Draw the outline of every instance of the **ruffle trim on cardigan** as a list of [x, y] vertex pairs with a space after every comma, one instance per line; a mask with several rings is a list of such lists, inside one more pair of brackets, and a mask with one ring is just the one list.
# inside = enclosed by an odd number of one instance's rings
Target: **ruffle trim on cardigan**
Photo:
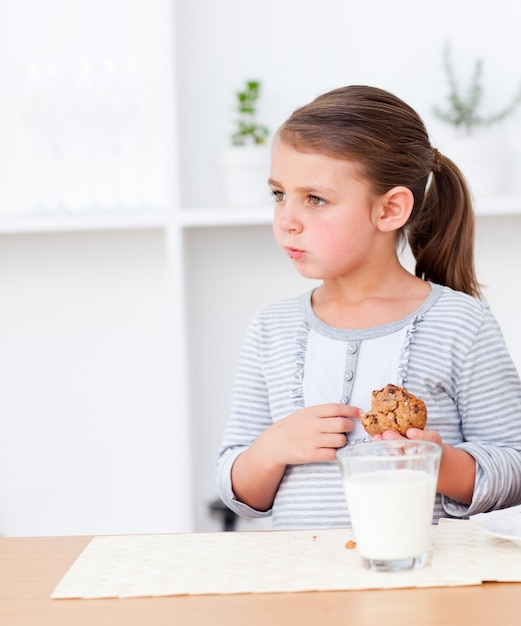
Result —
[[[306, 355], [308, 339], [311, 328], [308, 322], [303, 321], [297, 330], [296, 335], [296, 339], [297, 347], [296, 352], [294, 381], [292, 391], [292, 403], [296, 411], [305, 407], [303, 386], [305, 359]], [[402, 386], [406, 386], [411, 344], [414, 340], [414, 335], [417, 329], [418, 324], [425, 319], [425, 315], [418, 315], [409, 323], [398, 361], [398, 384]]]
[[295, 410], [301, 409], [305, 407], [303, 386], [305, 361], [308, 339], [311, 328], [308, 322], [303, 321], [297, 330], [296, 335], [296, 339], [297, 347], [296, 352], [294, 382], [292, 392], [292, 402]]
[[416, 332], [418, 324], [424, 320], [425, 316], [423, 315], [417, 315], [410, 323], [407, 329], [406, 335], [398, 361], [398, 384], [401, 386], [406, 386], [410, 352], [410, 346], [414, 339], [414, 333]]

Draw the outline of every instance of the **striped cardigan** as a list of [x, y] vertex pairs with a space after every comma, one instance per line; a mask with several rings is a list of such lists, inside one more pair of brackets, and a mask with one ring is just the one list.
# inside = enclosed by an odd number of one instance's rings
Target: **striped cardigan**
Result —
[[428, 408], [428, 428], [439, 431], [445, 443], [464, 449], [476, 459], [477, 469], [473, 501], [469, 507], [437, 494], [433, 522], [444, 516], [463, 517], [521, 503], [521, 382], [496, 321], [486, 305], [470, 296], [432, 283], [432, 292], [420, 308], [406, 319], [382, 327], [358, 330], [344, 330], [328, 327], [312, 313], [311, 293], [264, 307], [251, 322], [245, 338], [234, 381], [230, 413], [216, 467], [218, 491], [225, 504], [242, 517], [272, 516], [273, 529], [290, 529], [350, 526], [350, 522], [337, 461], [288, 466], [270, 511], [256, 511], [235, 498], [231, 483], [231, 468], [236, 458], [270, 425], [304, 406], [302, 386], [306, 341], [311, 328], [340, 340], [360, 342], [408, 326], [400, 356], [400, 383], [425, 401]]

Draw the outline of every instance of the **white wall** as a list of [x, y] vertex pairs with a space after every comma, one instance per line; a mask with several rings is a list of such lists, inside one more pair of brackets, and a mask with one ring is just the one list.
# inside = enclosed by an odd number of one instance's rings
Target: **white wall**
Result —
[[521, 233], [521, 212], [519, 216], [481, 217], [477, 220], [476, 239], [476, 259], [479, 279], [482, 284], [485, 297], [501, 326], [508, 345], [518, 369], [521, 373], [521, 331], [519, 323], [519, 311], [521, 307], [521, 293], [519, 287], [519, 269], [521, 265], [521, 250], [519, 244]]
[[[351, 83], [373, 84], [391, 90], [413, 105], [424, 118], [432, 135], [432, 144], [441, 148], [448, 132], [432, 115], [432, 105], [442, 104], [446, 88], [442, 65], [443, 44], [449, 38], [465, 85], [476, 57], [484, 57], [485, 111], [490, 112], [502, 107], [520, 85], [521, 41], [518, 36], [521, 6], [513, 0], [458, 2], [447, 0], [431, 3], [406, 0], [357, 2], [346, 0], [266, 0], [256, 3], [239, 0], [176, 0], [177, 26], [180, 162], [183, 206], [219, 205], [221, 195], [215, 163], [218, 152], [227, 142], [233, 119], [234, 94], [246, 78], [257, 78], [264, 82], [260, 110], [262, 120], [275, 129], [295, 107], [305, 103], [324, 90]], [[215, 495], [214, 464], [227, 413], [229, 393], [234, 367], [247, 321], [261, 304], [311, 288], [276, 250], [269, 227], [194, 230], [187, 235], [187, 256], [191, 393], [193, 433], [195, 518], [197, 530], [217, 529], [217, 521], [208, 517], [207, 504]], [[521, 369], [521, 336], [516, 319], [519, 300], [516, 271], [521, 265], [521, 250], [517, 242], [521, 234], [521, 216], [479, 219], [477, 227], [477, 264], [486, 297], [498, 317], [517, 364]], [[509, 138], [511, 170], [505, 192], [521, 190], [521, 110], [503, 127]]]
[[45, 235], [38, 234], [2, 237], [0, 248], [0, 284], [2, 288], [0, 330], [0, 532], [5, 535], [118, 533], [125, 532], [165, 532], [189, 528], [190, 511], [178, 511], [183, 498], [177, 484], [181, 472], [177, 467], [180, 432], [172, 352], [173, 340], [163, 235], [154, 231], [147, 233], [89, 233]]

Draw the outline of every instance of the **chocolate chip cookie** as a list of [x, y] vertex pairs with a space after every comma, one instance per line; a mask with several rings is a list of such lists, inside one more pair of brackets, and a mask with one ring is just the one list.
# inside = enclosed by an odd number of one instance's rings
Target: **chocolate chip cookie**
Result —
[[405, 436], [407, 430], [412, 427], [422, 429], [426, 426], [427, 410], [424, 401], [418, 398], [404, 388], [389, 383], [383, 388], [372, 392], [372, 409], [362, 415], [361, 422], [365, 430], [372, 436], [382, 433], [386, 430], [394, 430]]

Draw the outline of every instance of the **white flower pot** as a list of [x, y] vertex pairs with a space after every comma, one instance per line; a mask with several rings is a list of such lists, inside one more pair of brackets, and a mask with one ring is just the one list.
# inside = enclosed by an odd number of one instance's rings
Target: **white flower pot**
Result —
[[506, 147], [503, 135], [496, 129], [479, 129], [472, 135], [453, 135], [445, 141], [444, 145], [439, 147], [440, 151], [450, 158], [460, 168], [468, 183], [472, 194], [475, 198], [499, 195], [505, 192], [507, 182], [506, 161]]
[[270, 157], [271, 153], [270, 146], [266, 145], [259, 146], [253, 145], [249, 146], [234, 146], [222, 151], [219, 156], [219, 169], [223, 199], [226, 206], [255, 206], [268, 205], [270, 201], [270, 191], [267, 182], [270, 170]]

